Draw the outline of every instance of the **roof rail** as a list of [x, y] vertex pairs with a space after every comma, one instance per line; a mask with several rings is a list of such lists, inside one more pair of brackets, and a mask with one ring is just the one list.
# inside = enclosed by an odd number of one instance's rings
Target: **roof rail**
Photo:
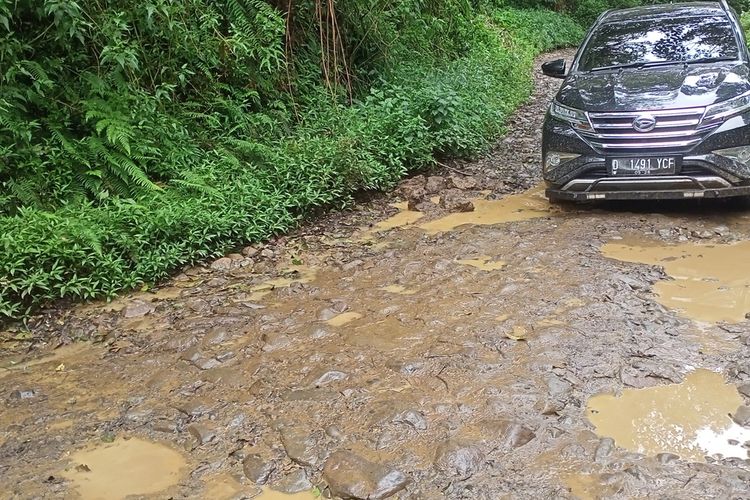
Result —
[[727, 0], [720, 0], [719, 2], [723, 10], [727, 12], [731, 12], [731, 8], [728, 3]]

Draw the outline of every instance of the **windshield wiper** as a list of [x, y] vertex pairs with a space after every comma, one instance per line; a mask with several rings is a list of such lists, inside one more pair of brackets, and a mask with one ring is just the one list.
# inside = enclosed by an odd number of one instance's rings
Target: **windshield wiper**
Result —
[[737, 57], [722, 56], [724, 57], [710, 57], [700, 58], [684, 61], [685, 65], [693, 64], [710, 63], [726, 61], [737, 61]]
[[619, 70], [636, 68], [653, 67], [684, 64], [680, 61], [642, 61], [633, 63], [598, 67], [589, 70], [589, 72], [601, 71], [610, 70]]

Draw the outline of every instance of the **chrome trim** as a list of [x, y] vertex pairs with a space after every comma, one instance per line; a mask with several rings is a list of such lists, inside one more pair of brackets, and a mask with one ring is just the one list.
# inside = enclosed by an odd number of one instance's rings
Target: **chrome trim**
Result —
[[[587, 116], [592, 128], [591, 130], [576, 129], [579, 136], [594, 148], [609, 154], [619, 151], [628, 153], [638, 149], [672, 149], [675, 154], [685, 153], [693, 146], [702, 141], [705, 136], [717, 127], [719, 123], [701, 126], [706, 107], [689, 108], [618, 112], [588, 112]], [[635, 130], [635, 121], [646, 114], [657, 119], [654, 128], [645, 132]]]
[[[672, 186], [668, 189], [678, 190], [683, 189], [710, 189], [732, 187], [728, 181], [718, 176], [664, 176], [660, 177], [652, 176], [630, 176], [628, 177], [590, 178], [579, 178], [571, 180], [562, 187], [560, 191], [569, 191], [584, 192], [602, 190], [607, 190], [607, 187], [622, 187], [633, 186], [633, 190], [643, 189], [646, 184], [660, 188], [664, 186]], [[575, 187], [582, 187], [585, 189], [571, 189]]]
[[595, 147], [606, 150], [627, 149], [639, 149], [678, 148], [683, 148], [697, 144], [703, 139], [699, 137], [691, 140], [675, 141], [653, 142], [603, 143], [598, 141], [588, 140]]
[[698, 114], [702, 116], [705, 111], [705, 107], [697, 107], [695, 108], [667, 109], [659, 110], [649, 110], [626, 112], [589, 112], [589, 115], [593, 118], [597, 119], [606, 118], [631, 118], [633, 119], [645, 113], [650, 114], [656, 117], [663, 116], [680, 116]]
[[623, 133], [614, 133], [604, 134], [579, 130], [580, 133], [590, 137], [602, 139], [640, 139], [646, 137], [649, 139], [655, 139], [679, 137], [684, 137], [687, 133], [684, 131], [676, 131], [656, 133], [651, 132]]
[[[664, 128], [671, 128], [693, 126], [700, 124], [701, 120], [699, 119], [690, 119], [686, 120], [677, 120], [657, 122], [655, 129]], [[598, 125], [599, 129], [631, 129], [633, 128], [631, 123], [603, 123]]]

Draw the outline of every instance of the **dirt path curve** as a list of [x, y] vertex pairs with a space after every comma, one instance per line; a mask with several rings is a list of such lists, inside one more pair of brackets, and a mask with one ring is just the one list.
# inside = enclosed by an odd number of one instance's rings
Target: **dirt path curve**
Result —
[[55, 340], [26, 353], [30, 340], [11, 332], [3, 334], [5, 354], [0, 359], [0, 498], [119, 498], [129, 494], [160, 498], [314, 498], [317, 494], [359, 498], [520, 498], [747, 497], [750, 493], [748, 459], [750, 409], [741, 407], [750, 391], [750, 326], [744, 316], [750, 309], [750, 263], [745, 242], [750, 234], [750, 212], [731, 204], [635, 205], [553, 208], [542, 197], [538, 186], [539, 136], [544, 111], [558, 82], [537, 76], [534, 98], [509, 121], [509, 134], [491, 154], [477, 162], [454, 164], [444, 175], [406, 180], [392, 199], [374, 200], [345, 213], [328, 216], [288, 237], [184, 272], [162, 289], [40, 317], [32, 323], [33, 331]]

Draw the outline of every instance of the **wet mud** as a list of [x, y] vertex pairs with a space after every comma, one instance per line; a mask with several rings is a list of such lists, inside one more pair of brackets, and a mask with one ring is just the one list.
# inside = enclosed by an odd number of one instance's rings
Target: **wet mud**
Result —
[[692, 243], [673, 245], [656, 244], [647, 242], [634, 243], [626, 242], [610, 243], [603, 247], [604, 254], [613, 258], [633, 262], [662, 266], [671, 279], [658, 282], [654, 288], [661, 303], [693, 319], [705, 322], [724, 322], [737, 323], [745, 321], [745, 315], [750, 312], [750, 241], [728, 244], [700, 244]]
[[732, 421], [731, 416], [744, 402], [736, 387], [725, 383], [722, 375], [706, 370], [697, 370], [686, 376], [682, 383], [641, 389], [627, 389], [620, 396], [608, 395], [599, 395], [590, 399], [587, 406], [588, 418], [595, 427], [598, 434], [614, 438], [617, 445], [638, 453], [655, 456], [661, 453], [672, 453], [688, 460], [701, 461], [707, 456], [735, 457], [747, 460], [750, 443], [750, 430]]
[[[750, 237], [750, 210], [729, 204], [550, 206], [539, 194], [539, 129], [544, 110], [558, 83], [538, 76], [534, 97], [516, 116], [508, 134], [487, 157], [403, 182], [394, 194], [311, 222], [295, 233], [182, 271], [158, 289], [126, 295], [112, 302], [54, 308], [0, 335], [0, 471], [4, 498], [97, 498], [103, 487], [106, 498], [323, 498], [478, 499], [517, 498], [657, 498], [750, 497], [750, 468], [745, 450], [750, 418], [750, 330], [743, 298], [732, 287], [743, 279], [742, 267], [704, 265], [705, 255], [725, 263]], [[706, 282], [725, 295], [708, 316], [667, 297], [663, 285], [695, 282]], [[159, 476], [147, 485], [120, 479], [149, 464], [143, 477]], [[682, 291], [680, 296], [702, 306], [714, 299]]]
[[91, 449], [78, 451], [70, 455], [71, 468], [64, 471], [61, 475], [71, 481], [73, 489], [83, 498], [96, 499], [110, 499], [113, 491], [122, 496], [155, 494], [159, 493], [178, 483], [181, 477], [181, 471], [185, 465], [185, 460], [181, 454], [167, 447], [136, 438], [118, 439], [109, 444], [103, 443]]

